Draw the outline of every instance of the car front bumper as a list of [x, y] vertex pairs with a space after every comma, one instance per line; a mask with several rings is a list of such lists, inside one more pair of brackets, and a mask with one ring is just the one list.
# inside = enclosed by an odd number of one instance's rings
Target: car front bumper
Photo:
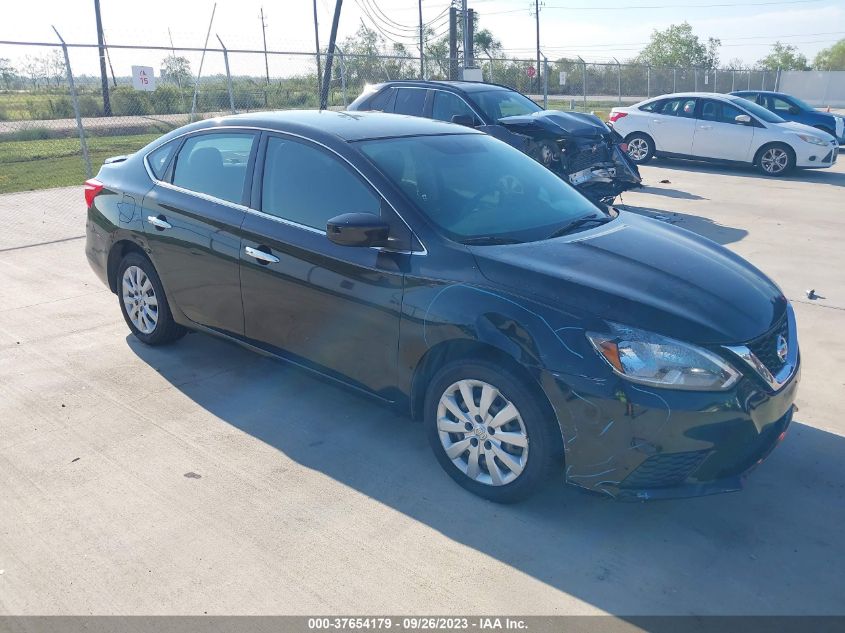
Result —
[[799, 147], [793, 146], [796, 156], [796, 167], [803, 168], [825, 168], [833, 166], [837, 160], [839, 144], [832, 140], [829, 145], [823, 146], [802, 142]]
[[687, 392], [636, 385], [624, 380], [604, 381], [549, 372], [541, 379], [555, 411], [563, 433], [567, 483], [619, 499], [640, 500], [697, 496], [739, 490], [747, 474], [764, 460], [783, 438], [792, 419], [795, 397], [800, 379], [800, 367], [796, 366], [791, 378], [776, 392], [767, 389], [753, 376], [744, 377], [730, 390], [723, 392]]

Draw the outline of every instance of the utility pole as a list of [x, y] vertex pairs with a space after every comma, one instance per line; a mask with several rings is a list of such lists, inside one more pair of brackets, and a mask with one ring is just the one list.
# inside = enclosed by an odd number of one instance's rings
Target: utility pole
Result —
[[261, 6], [260, 17], [262, 27], [262, 31], [264, 51], [265, 62], [266, 82], [269, 87], [270, 82], [269, 73], [269, 68], [267, 48], [266, 39], [266, 26], [267, 26], [263, 10]]
[[468, 60], [467, 56], [470, 49], [469, 38], [468, 17], [469, 17], [468, 13], [467, 0], [462, 0], [462, 7], [463, 53], [463, 67], [465, 70], [468, 66]]
[[449, 11], [449, 78], [453, 80], [457, 79], [457, 72], [458, 68], [457, 59], [457, 10], [455, 6], [450, 6]]
[[330, 88], [331, 74], [337, 33], [342, 4], [342, 0], [336, 0], [336, 4], [331, 29], [323, 80], [321, 88], [320, 101], [320, 109], [323, 110], [328, 107], [328, 95]]
[[98, 40], [99, 59], [100, 65], [102, 94], [103, 96], [103, 112], [104, 116], [111, 116], [112, 112], [110, 102], [107, 72], [106, 67], [104, 38], [100, 8], [100, 4], [99, 0], [94, 0], [96, 24]]
[[418, 0], [419, 33], [420, 66], [420, 79], [425, 80], [424, 55], [423, 25], [422, 10], [422, 0]]
[[539, 0], [535, 0], [535, 10], [536, 32], [536, 73], [538, 94], [540, 91], [540, 76], [541, 72], [540, 67], [540, 32], [539, 9]]
[[473, 68], [475, 67], [474, 56], [474, 38], [475, 18], [474, 9], [468, 9], [468, 16], [467, 23], [468, 35], [467, 40], [469, 45], [465, 52], [466, 66]]
[[313, 0], [313, 13], [315, 37], [317, 71], [318, 97], [322, 94], [321, 75], [321, 60], [319, 38], [319, 34], [317, 14], [317, 0]]

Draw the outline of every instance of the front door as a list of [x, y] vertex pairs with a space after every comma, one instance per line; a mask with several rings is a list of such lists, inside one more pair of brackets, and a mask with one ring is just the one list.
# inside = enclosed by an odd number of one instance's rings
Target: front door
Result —
[[747, 113], [732, 105], [724, 102], [711, 99], [704, 99], [702, 103], [699, 117], [696, 121], [696, 129], [693, 146], [693, 154], [696, 156], [726, 160], [749, 162], [752, 158], [750, 151], [755, 129], [753, 123], [740, 123], [736, 121], [736, 117]]
[[242, 226], [241, 279], [246, 338], [289, 356], [389, 398], [391, 388], [395, 383], [403, 277], [401, 270], [408, 255], [366, 247], [347, 247], [334, 244], [325, 236], [326, 221], [342, 213], [361, 212], [383, 215], [383, 200], [341, 157], [319, 146], [280, 135], [267, 135], [258, 154], [264, 170], [257, 177], [254, 210], [248, 213]]
[[248, 131], [203, 132], [188, 137], [179, 150], [173, 165], [143, 200], [142, 221], [152, 258], [170, 300], [189, 320], [214, 328], [238, 334], [243, 334], [243, 312], [241, 302], [239, 276], [240, 227], [245, 215], [249, 165], [257, 145], [257, 134]]

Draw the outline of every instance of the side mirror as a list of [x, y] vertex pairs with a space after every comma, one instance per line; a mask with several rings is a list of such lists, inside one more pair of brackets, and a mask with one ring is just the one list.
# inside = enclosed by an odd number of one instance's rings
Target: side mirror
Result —
[[468, 127], [475, 127], [476, 123], [476, 120], [474, 116], [463, 114], [452, 115], [451, 122]]
[[326, 233], [329, 240], [338, 245], [358, 247], [373, 246], [384, 246], [387, 242], [389, 231], [389, 225], [378, 216], [368, 213], [346, 213], [330, 219], [327, 223]]
[[745, 114], [740, 114], [735, 117], [735, 121], [740, 124], [750, 124], [751, 122], [751, 118], [749, 115]]

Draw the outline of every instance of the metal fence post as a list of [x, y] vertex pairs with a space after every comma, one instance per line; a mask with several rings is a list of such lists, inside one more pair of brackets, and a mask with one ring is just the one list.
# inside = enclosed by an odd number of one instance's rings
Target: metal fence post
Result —
[[747, 72], [747, 90], [750, 90], [751, 84], [751, 72], [749, 69]]
[[694, 68], [694, 91], [698, 93], [698, 77], [697, 68]]
[[677, 72], [677, 68], [673, 68], [673, 93], [677, 92], [676, 86]]
[[335, 44], [335, 48], [338, 53], [340, 60], [339, 70], [341, 78], [342, 96], [344, 108], [348, 107], [347, 90], [346, 63], [345, 56], [341, 48]]
[[717, 70], [714, 66], [714, 68], [713, 75], [714, 73], [713, 82], [713, 88], [712, 92], [717, 92], [716, 86], [717, 82]]
[[579, 55], [578, 58], [581, 62], [582, 66], [582, 73], [583, 103], [584, 109], [586, 112], [587, 102], [587, 72], [586, 63]]
[[614, 61], [616, 62], [617, 68], [618, 92], [618, 104], [621, 105], [622, 103], [622, 84], [621, 65], [619, 61], [614, 57]]
[[647, 66], [647, 98], [650, 98], [650, 83], [651, 67], [649, 63]]
[[546, 56], [541, 53], [543, 60], [543, 75], [544, 79], [543, 84], [543, 106], [544, 110], [548, 110], [548, 60]]
[[732, 93], [735, 89], [735, 71], [733, 68], [731, 71], [731, 91]]
[[232, 81], [227, 50], [218, 33], [216, 36], [223, 50], [224, 62], [227, 79], [227, 85], [231, 110], [232, 114], [236, 113], [234, 101]]
[[79, 137], [86, 178], [91, 178], [93, 175], [92, 166], [80, 111], [78, 97], [76, 90], [69, 57], [67, 45], [55, 27], [53, 25], [53, 29], [60, 41], [64, 56], [65, 62], [66, 77], [68, 82], [75, 116], [77, 129]]
[[761, 72], [762, 79], [761, 80], [761, 90], [765, 90], [766, 76], [766, 69]]

